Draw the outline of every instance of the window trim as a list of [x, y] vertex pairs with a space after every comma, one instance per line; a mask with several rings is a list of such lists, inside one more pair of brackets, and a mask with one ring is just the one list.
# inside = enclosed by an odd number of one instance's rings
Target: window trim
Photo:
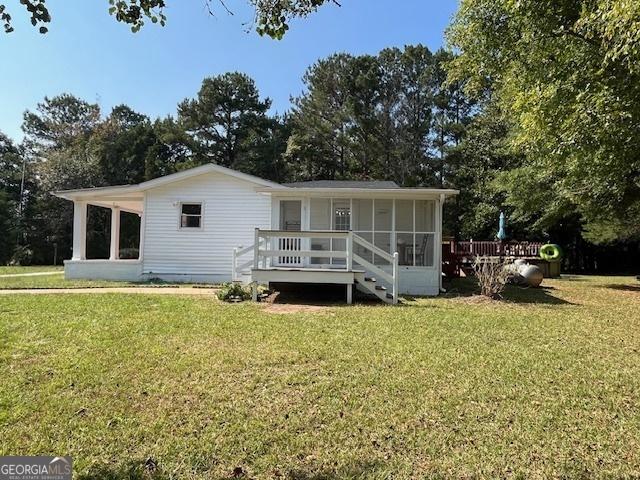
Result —
[[[187, 200], [178, 202], [178, 230], [190, 231], [199, 230], [203, 230], [204, 226], [204, 219], [205, 207], [203, 201], [190, 201]], [[182, 225], [182, 220], [184, 215], [194, 217], [200, 216], [200, 223], [198, 227], [191, 227]], [[190, 214], [183, 214], [183, 209], [182, 211], [184, 205], [200, 205], [200, 215]]]

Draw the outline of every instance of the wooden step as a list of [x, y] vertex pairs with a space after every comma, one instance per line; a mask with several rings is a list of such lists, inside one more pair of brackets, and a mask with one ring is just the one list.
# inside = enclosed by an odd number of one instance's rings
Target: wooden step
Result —
[[386, 296], [387, 299], [391, 299], [392, 301], [393, 297], [393, 294], [389, 293], [387, 293]]
[[381, 291], [385, 291], [388, 289], [384, 286], [380, 285], [376, 285], [375, 288], [376, 290]]
[[377, 281], [375, 277], [366, 277], [363, 279], [367, 282], [369, 282], [376, 283]]

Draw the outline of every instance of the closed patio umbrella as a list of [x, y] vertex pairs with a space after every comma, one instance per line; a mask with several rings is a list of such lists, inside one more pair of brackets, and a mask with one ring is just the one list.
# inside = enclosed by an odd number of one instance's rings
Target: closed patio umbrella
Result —
[[499, 225], [499, 229], [497, 234], [497, 238], [501, 241], [503, 241], [507, 238], [505, 230], [505, 217], [504, 212], [500, 212]]

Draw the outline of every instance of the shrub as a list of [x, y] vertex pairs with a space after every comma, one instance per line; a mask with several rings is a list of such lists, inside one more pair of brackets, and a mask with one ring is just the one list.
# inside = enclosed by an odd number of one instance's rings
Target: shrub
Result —
[[33, 258], [33, 250], [25, 246], [17, 246], [15, 249], [10, 261], [10, 265], [23, 266], [28, 266], [32, 264]]
[[493, 257], [476, 256], [473, 265], [480, 288], [480, 294], [493, 299], [497, 299], [501, 298], [508, 278], [510, 274], [507, 268], [504, 260]]
[[251, 298], [251, 289], [239, 283], [224, 283], [217, 294], [218, 298], [223, 301], [230, 302], [239, 301], [243, 301], [247, 300]]

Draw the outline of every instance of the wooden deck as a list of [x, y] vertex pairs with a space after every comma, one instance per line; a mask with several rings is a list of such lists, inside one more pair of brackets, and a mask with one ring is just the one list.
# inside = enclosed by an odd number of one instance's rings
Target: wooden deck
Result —
[[[254, 301], [257, 297], [257, 285], [277, 283], [326, 284], [346, 285], [346, 303], [352, 303], [353, 288], [357, 288], [387, 303], [397, 304], [398, 297], [399, 253], [389, 254], [350, 231], [284, 231], [256, 229], [255, 242], [253, 246], [233, 250], [233, 270], [234, 280], [252, 284]], [[345, 246], [345, 250], [313, 250], [309, 247], [311, 239], [340, 239]], [[354, 244], [382, 258], [392, 266], [392, 272], [388, 273], [379, 266], [374, 264], [354, 253]], [[311, 259], [324, 259], [328, 262], [326, 266], [318, 267], [310, 264]], [[389, 293], [386, 288], [376, 277], [391, 287]], [[249, 260], [242, 261], [242, 256], [252, 256]]]

